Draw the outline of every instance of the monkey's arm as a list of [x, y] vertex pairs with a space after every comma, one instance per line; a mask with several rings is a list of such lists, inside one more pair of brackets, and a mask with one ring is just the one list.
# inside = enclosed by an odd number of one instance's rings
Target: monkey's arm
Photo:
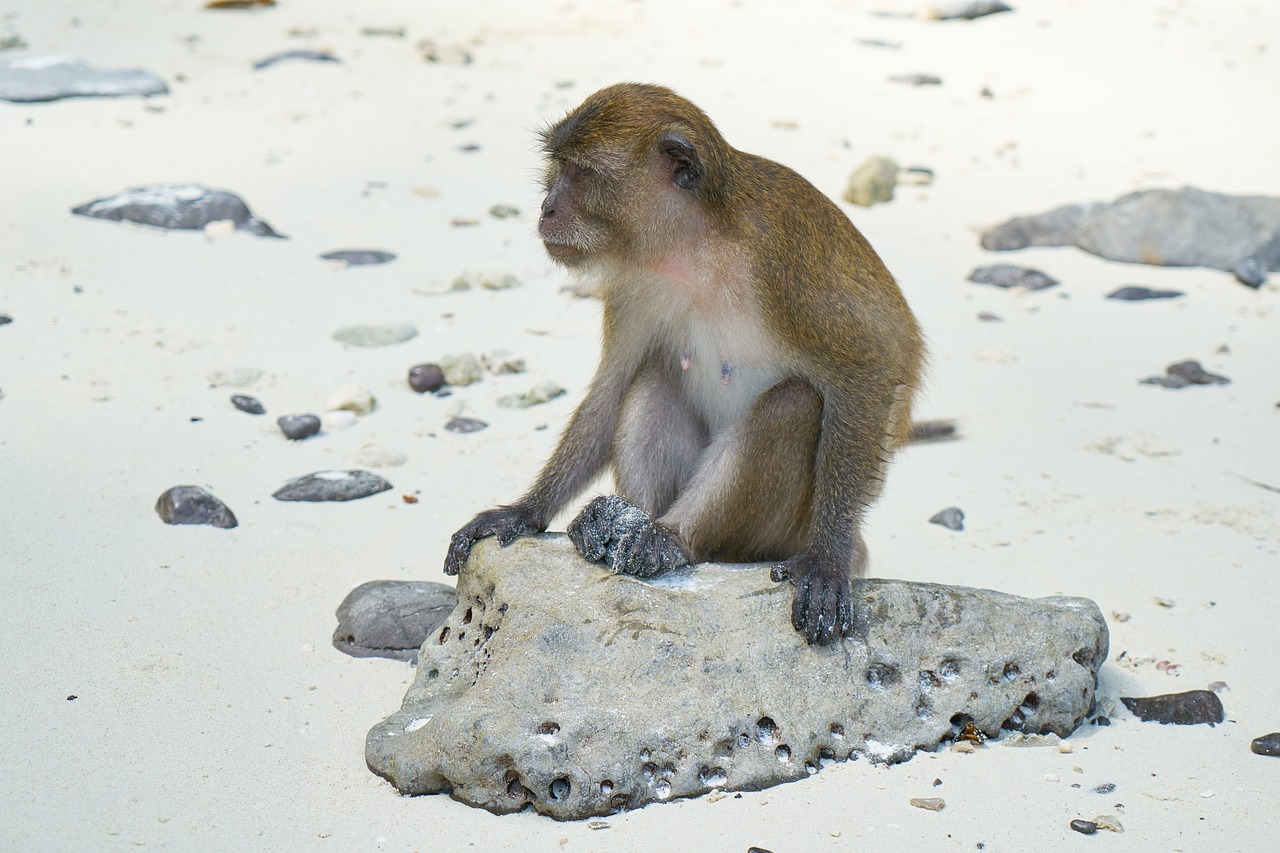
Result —
[[629, 373], [605, 370], [606, 360], [598, 372], [586, 397], [574, 413], [555, 451], [528, 492], [518, 502], [480, 513], [452, 537], [444, 565], [445, 574], [456, 575], [466, 563], [473, 544], [479, 539], [492, 535], [505, 547], [519, 536], [540, 533], [546, 529], [552, 517], [588, 486], [610, 459], [613, 440]]

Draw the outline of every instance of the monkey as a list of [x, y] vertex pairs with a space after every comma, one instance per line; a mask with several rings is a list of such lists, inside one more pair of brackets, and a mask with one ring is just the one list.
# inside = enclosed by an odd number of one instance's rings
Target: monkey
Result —
[[826, 645], [854, 631], [852, 581], [866, 572], [868, 554], [861, 531], [865, 510], [879, 495], [890, 456], [912, 435], [911, 406], [926, 361], [922, 332], [897, 283], [863, 235], [831, 200], [789, 167], [731, 147], [704, 111], [666, 87], [625, 82], [597, 91], [541, 135], [546, 164], [538, 234], [553, 262], [597, 282], [603, 305], [602, 353], [588, 390], [534, 484], [517, 502], [480, 513], [452, 537], [444, 566], [446, 574], [458, 574], [477, 539], [494, 535], [502, 545], [546, 530], [552, 518], [581, 494], [608, 465], [613, 471], [618, 494], [593, 498], [566, 529], [581, 556], [633, 577], [653, 577], [689, 563], [773, 561], [773, 578], [794, 583], [790, 622], [809, 644]]

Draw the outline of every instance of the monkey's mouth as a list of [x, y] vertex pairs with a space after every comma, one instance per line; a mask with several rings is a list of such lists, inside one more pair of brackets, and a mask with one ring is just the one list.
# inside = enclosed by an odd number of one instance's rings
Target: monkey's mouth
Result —
[[584, 250], [570, 244], [560, 243], [544, 240], [544, 247], [550, 257], [554, 260], [559, 262], [568, 263], [582, 259], [586, 254]]

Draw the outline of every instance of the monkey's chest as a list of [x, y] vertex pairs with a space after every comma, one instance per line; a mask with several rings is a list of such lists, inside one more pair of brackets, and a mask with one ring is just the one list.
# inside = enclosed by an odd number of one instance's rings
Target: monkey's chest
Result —
[[719, 433], [744, 417], [760, 394], [786, 377], [783, 361], [761, 327], [749, 318], [718, 318], [714, 324], [693, 316], [676, 337], [672, 363], [686, 405], [705, 422], [712, 435]]

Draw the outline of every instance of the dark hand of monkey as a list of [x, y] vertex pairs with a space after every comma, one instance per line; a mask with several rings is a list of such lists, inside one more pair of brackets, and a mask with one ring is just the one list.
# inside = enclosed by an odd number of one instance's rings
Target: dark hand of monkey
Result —
[[614, 573], [627, 574], [639, 577], [654, 577], [690, 562], [689, 553], [673, 533], [653, 523], [643, 511], [617, 496], [596, 497], [567, 528], [568, 536], [583, 557], [592, 562], [605, 561]]
[[836, 638], [849, 636], [853, 629], [853, 616], [851, 580], [847, 571], [825, 567], [802, 553], [772, 568], [771, 577], [776, 583], [791, 579], [795, 586], [792, 613], [792, 626], [804, 636], [809, 644], [828, 645]]
[[501, 545], [506, 546], [520, 536], [540, 533], [545, 530], [545, 524], [540, 524], [534, 517], [532, 512], [520, 506], [506, 506], [480, 513], [452, 537], [444, 565], [446, 575], [457, 575], [466, 563], [472, 547], [477, 540], [489, 536], [495, 536]]

